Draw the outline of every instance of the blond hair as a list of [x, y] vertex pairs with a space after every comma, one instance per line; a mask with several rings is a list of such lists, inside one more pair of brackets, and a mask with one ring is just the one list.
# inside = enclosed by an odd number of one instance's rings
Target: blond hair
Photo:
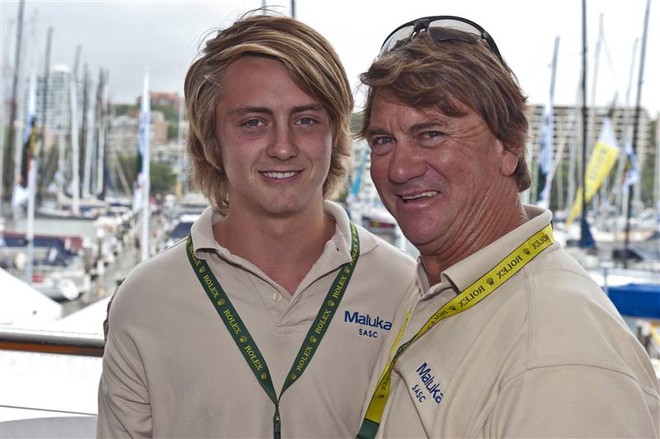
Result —
[[285, 16], [265, 15], [255, 15], [251, 12], [227, 28], [219, 31], [215, 37], [206, 42], [200, 57], [190, 66], [185, 79], [184, 89], [189, 123], [187, 150], [191, 161], [193, 185], [207, 197], [213, 206], [223, 211], [229, 207], [226, 176], [222, 162], [221, 147], [215, 133], [216, 107], [224, 92], [224, 72], [231, 63], [244, 56], [266, 56], [282, 62], [294, 81], [304, 92], [318, 101], [328, 112], [331, 120], [333, 142], [330, 169], [323, 186], [323, 194], [327, 197], [342, 185], [352, 148], [352, 139], [349, 123], [353, 105], [353, 97], [345, 71], [336, 53], [328, 41], [315, 30], [301, 22]]

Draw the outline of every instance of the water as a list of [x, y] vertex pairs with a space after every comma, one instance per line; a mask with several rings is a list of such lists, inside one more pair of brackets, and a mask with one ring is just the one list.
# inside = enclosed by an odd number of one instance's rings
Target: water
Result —
[[[126, 275], [140, 260], [140, 255], [135, 246], [135, 231], [130, 229], [122, 236], [116, 237], [102, 231], [95, 220], [36, 217], [34, 223], [34, 235], [55, 235], [77, 237], [81, 238], [83, 243], [83, 250], [81, 256], [85, 261], [84, 265], [88, 274], [86, 283], [88, 287], [76, 300], [62, 301], [64, 317], [113, 293], [120, 282]], [[22, 217], [15, 220], [5, 217], [2, 224], [5, 232], [27, 233], [27, 219]], [[11, 270], [15, 276], [24, 279], [20, 274], [20, 270]], [[6, 248], [0, 248], [0, 252], [6, 251]], [[57, 270], [67, 270], [65, 266]]]
[[[36, 218], [34, 224], [34, 234], [52, 234], [87, 237], [93, 240], [97, 237], [97, 232], [93, 220], [64, 219], [58, 218]], [[5, 230], [9, 231], [25, 233], [27, 230], [27, 222], [25, 218], [20, 218], [16, 221], [9, 221], [5, 223]]]

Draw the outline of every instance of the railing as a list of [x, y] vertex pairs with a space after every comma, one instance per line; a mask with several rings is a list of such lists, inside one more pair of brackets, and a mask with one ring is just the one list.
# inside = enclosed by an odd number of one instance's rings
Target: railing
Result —
[[30, 330], [4, 327], [0, 331], [0, 350], [23, 351], [42, 353], [78, 355], [94, 357], [102, 357], [105, 343], [103, 337], [95, 335], [37, 330]]
[[8, 327], [0, 327], [0, 368], [4, 369], [0, 393], [0, 437], [25, 438], [46, 437], [55, 439], [76, 438], [94, 438], [96, 419], [96, 398], [105, 343], [102, 334], [88, 334], [58, 330], [43, 330]]

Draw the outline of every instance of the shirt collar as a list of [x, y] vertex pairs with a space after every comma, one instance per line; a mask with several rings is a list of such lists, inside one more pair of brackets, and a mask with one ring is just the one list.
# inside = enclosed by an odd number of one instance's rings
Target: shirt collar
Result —
[[523, 224], [482, 249], [448, 268], [441, 275], [441, 281], [434, 285], [430, 285], [419, 258], [417, 269], [418, 277], [420, 282], [422, 295], [432, 295], [447, 289], [448, 283], [453, 287], [455, 295], [459, 293], [477, 280], [485, 273], [489, 271], [505, 255], [516, 249], [522, 243], [535, 233], [541, 230], [551, 222], [553, 214], [549, 210], [529, 205], [523, 205], [529, 220]]
[[[196, 257], [204, 259], [207, 252], [217, 252], [222, 258], [234, 260], [235, 258], [228, 250], [217, 243], [213, 234], [213, 225], [222, 219], [223, 215], [212, 207], [207, 207], [191, 227], [191, 231]], [[326, 243], [324, 254], [330, 249], [335, 254], [336, 264], [340, 265], [350, 260], [351, 244], [351, 234], [350, 219], [342, 206], [332, 201], [324, 200], [324, 212], [334, 219], [336, 225], [335, 232], [331, 239]], [[362, 255], [373, 250], [378, 244], [376, 238], [371, 234], [367, 233], [359, 226], [360, 236], [360, 254]]]

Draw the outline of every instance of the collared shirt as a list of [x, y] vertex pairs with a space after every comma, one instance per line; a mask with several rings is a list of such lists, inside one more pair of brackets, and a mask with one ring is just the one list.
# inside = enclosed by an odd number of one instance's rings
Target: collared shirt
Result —
[[[605, 294], [582, 268], [555, 242], [510, 279], [472, 308], [440, 322], [402, 354], [394, 366], [389, 396], [377, 437], [395, 438], [448, 437], [658, 437], [660, 430], [660, 400], [657, 377], [646, 353]], [[421, 288], [410, 295], [397, 315], [388, 343], [392, 344], [406, 311], [412, 310], [412, 316], [399, 343], [407, 342], [440, 307], [498, 263], [507, 254], [551, 222], [550, 211], [526, 206], [529, 221], [478, 252], [449, 268], [442, 274], [440, 283], [430, 286], [418, 263]], [[394, 348], [385, 350], [373, 377], [368, 399], [387, 360]]]
[[[214, 437], [253, 438], [272, 437], [274, 405], [260, 386], [190, 267], [183, 241], [173, 247], [138, 265], [122, 284], [110, 308], [109, 331], [99, 392], [98, 437], [133, 437], [208, 438]], [[280, 402], [283, 438], [324, 438], [353, 437], [359, 428], [361, 407], [377, 356], [390, 329], [393, 315], [405, 294], [414, 287], [414, 259], [358, 226], [360, 241], [360, 257], [343, 299], [320, 345], [302, 377], [285, 392]], [[212, 226], [221, 217], [209, 207], [191, 229], [196, 256], [206, 260], [256, 342], [270, 370], [274, 386], [278, 393], [307, 332], [340, 267], [350, 259], [350, 227], [347, 215], [337, 203], [325, 202], [325, 210], [336, 222], [336, 233], [326, 244], [324, 251], [294, 293], [290, 295], [252, 263], [233, 254], [214, 240]]]

